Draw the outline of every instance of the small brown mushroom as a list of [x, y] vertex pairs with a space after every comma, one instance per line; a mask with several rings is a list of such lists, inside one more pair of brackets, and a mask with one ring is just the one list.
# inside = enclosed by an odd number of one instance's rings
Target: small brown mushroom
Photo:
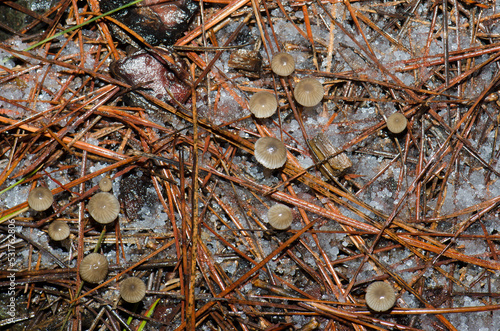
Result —
[[110, 223], [114, 221], [118, 215], [120, 210], [120, 205], [117, 199], [113, 194], [105, 192], [101, 192], [94, 195], [89, 201], [87, 206], [88, 210], [91, 215], [97, 222], [102, 224], [106, 224]]
[[52, 192], [48, 188], [44, 187], [36, 187], [29, 193], [28, 198], [28, 205], [36, 211], [42, 211], [46, 210], [51, 207], [54, 200]]
[[403, 114], [399, 113], [394, 113], [388, 117], [387, 120], [387, 127], [389, 131], [395, 134], [401, 133], [402, 132], [406, 129], [407, 123], [407, 119]]
[[112, 181], [108, 176], [104, 176], [99, 182], [99, 188], [104, 192], [109, 192], [112, 188]]
[[281, 204], [275, 204], [268, 210], [267, 215], [268, 221], [270, 225], [277, 229], [282, 230], [287, 228], [291, 225], [293, 218], [292, 211], [288, 206]]
[[301, 105], [305, 107], [311, 107], [315, 106], [320, 103], [323, 98], [324, 94], [323, 86], [317, 79], [313, 78], [305, 78], [298, 82], [294, 90], [294, 96], [297, 102]]
[[256, 118], [266, 118], [272, 116], [276, 111], [278, 105], [276, 99], [275, 95], [266, 91], [262, 91], [255, 93], [250, 99], [249, 104], [249, 108]]
[[124, 300], [130, 303], [136, 303], [140, 301], [144, 298], [146, 291], [146, 286], [144, 282], [140, 278], [136, 277], [131, 277], [124, 280], [120, 283], [120, 294], [123, 299]]
[[107, 275], [108, 271], [108, 262], [105, 256], [101, 254], [97, 253], [91, 253], [82, 259], [79, 270], [81, 278], [85, 281], [91, 283], [98, 283], [105, 279]]
[[275, 169], [279, 168], [285, 164], [287, 157], [287, 151], [285, 145], [279, 140], [275, 138], [271, 137], [263, 137], [259, 138], [255, 144], [254, 149], [255, 156], [258, 162], [268, 169]]
[[280, 76], [288, 76], [294, 72], [295, 68], [295, 61], [293, 57], [289, 54], [284, 52], [275, 53], [271, 61], [271, 70], [276, 74]]
[[382, 281], [376, 281], [369, 285], [366, 291], [365, 300], [366, 298], [366, 303], [370, 309], [377, 312], [381, 312], [386, 311], [393, 307], [396, 299], [394, 291], [392, 287], [388, 284]]
[[56, 220], [51, 223], [48, 228], [48, 233], [51, 239], [55, 241], [61, 241], [69, 237], [70, 231], [70, 229], [67, 223], [59, 220]]

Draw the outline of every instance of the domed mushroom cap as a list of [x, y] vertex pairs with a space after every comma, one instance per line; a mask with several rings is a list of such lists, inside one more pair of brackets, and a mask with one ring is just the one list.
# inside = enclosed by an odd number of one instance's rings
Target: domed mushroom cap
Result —
[[144, 298], [146, 291], [146, 286], [144, 282], [140, 278], [136, 277], [131, 277], [124, 280], [120, 283], [120, 294], [123, 299], [124, 300], [130, 303], [136, 303], [140, 301]]
[[79, 272], [81, 277], [84, 281], [92, 283], [96, 283], [100, 282], [106, 278], [108, 271], [108, 262], [105, 256], [101, 254], [97, 253], [91, 253], [82, 259], [80, 266]]
[[28, 205], [36, 211], [42, 211], [46, 210], [51, 207], [54, 200], [52, 192], [48, 188], [44, 187], [36, 187], [29, 193], [28, 198]]
[[392, 287], [388, 284], [382, 281], [376, 281], [369, 285], [366, 291], [366, 295], [365, 297], [367, 306], [374, 311], [381, 312], [386, 311], [393, 307], [396, 299], [394, 291]]
[[277, 204], [268, 209], [267, 216], [269, 224], [275, 228], [281, 230], [288, 228], [291, 224], [293, 219], [292, 211], [288, 206], [281, 204]]
[[259, 138], [255, 144], [254, 149], [255, 156], [258, 162], [268, 169], [275, 169], [279, 168], [285, 164], [287, 158], [286, 149], [285, 145], [279, 140], [275, 138], [271, 137], [263, 137]]
[[260, 118], [266, 118], [272, 116], [276, 111], [278, 105], [276, 99], [275, 95], [266, 91], [262, 91], [257, 93], [256, 93], [250, 98], [249, 105], [250, 110], [254, 115], [255, 117]]
[[305, 78], [298, 82], [294, 90], [294, 96], [297, 102], [301, 105], [305, 107], [311, 107], [315, 106], [320, 103], [323, 98], [324, 92], [322, 84], [318, 80], [314, 78]]
[[400, 133], [406, 129], [407, 123], [407, 119], [403, 114], [399, 113], [394, 113], [388, 117], [387, 120], [387, 127], [389, 131], [395, 134], [396, 134]]
[[87, 207], [89, 212], [94, 219], [99, 223], [103, 224], [107, 224], [113, 222], [119, 214], [120, 208], [119, 202], [115, 196], [109, 193], [105, 192], [101, 192], [94, 195], [89, 201]]
[[100, 187], [101, 191], [106, 192], [110, 191], [112, 188], [112, 181], [109, 177], [105, 176], [99, 182], [99, 189]]
[[51, 223], [48, 228], [48, 233], [51, 239], [55, 241], [61, 241], [67, 238], [69, 238], [68, 237], [70, 233], [70, 229], [67, 223], [62, 221], [56, 220]]
[[295, 62], [293, 57], [289, 54], [284, 52], [279, 52], [281, 53], [276, 53], [273, 57], [271, 61], [271, 68], [274, 73], [280, 76], [287, 76], [291, 74], [292, 74], [295, 69]]

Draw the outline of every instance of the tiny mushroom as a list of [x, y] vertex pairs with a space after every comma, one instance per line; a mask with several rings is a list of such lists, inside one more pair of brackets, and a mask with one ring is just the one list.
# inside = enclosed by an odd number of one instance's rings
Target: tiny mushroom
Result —
[[295, 68], [295, 61], [293, 57], [289, 54], [284, 52], [275, 53], [271, 61], [271, 70], [276, 74], [280, 76], [288, 76], [294, 72]]
[[96, 222], [103, 224], [107, 224], [114, 221], [118, 215], [120, 210], [120, 205], [117, 199], [113, 194], [105, 192], [101, 192], [94, 195], [89, 201], [87, 207], [89, 212]]
[[254, 115], [255, 117], [260, 118], [266, 118], [272, 116], [276, 111], [278, 105], [276, 99], [275, 95], [269, 92], [265, 91], [261, 91], [256, 93], [250, 98], [249, 105], [250, 110]]
[[105, 256], [101, 254], [97, 253], [91, 253], [82, 259], [79, 270], [81, 278], [85, 281], [91, 283], [98, 283], [105, 279], [107, 275], [108, 271], [108, 262]]
[[120, 294], [123, 299], [124, 300], [130, 303], [136, 303], [140, 301], [144, 298], [146, 291], [146, 286], [144, 282], [140, 278], [136, 277], [131, 277], [124, 280], [120, 283]]
[[54, 200], [52, 192], [48, 188], [44, 187], [36, 187], [29, 193], [28, 198], [28, 205], [36, 211], [42, 211], [46, 210], [51, 207]]
[[370, 309], [377, 312], [381, 312], [386, 311], [393, 307], [395, 303], [396, 299], [394, 291], [392, 287], [388, 284], [382, 281], [376, 281], [369, 285], [366, 291], [365, 300], [366, 298], [366, 303]]
[[407, 119], [403, 114], [399, 113], [394, 113], [388, 117], [387, 120], [387, 127], [389, 131], [395, 134], [401, 133], [402, 132], [406, 129], [407, 123]]
[[99, 182], [99, 189], [100, 187], [101, 191], [106, 192], [110, 191], [112, 188], [112, 183], [111, 179], [107, 176], [104, 176]]
[[70, 229], [67, 223], [59, 220], [56, 220], [51, 223], [48, 228], [48, 233], [51, 239], [55, 241], [61, 241], [69, 237], [70, 231]]
[[294, 90], [294, 96], [297, 102], [301, 105], [305, 107], [313, 107], [320, 103], [323, 98], [324, 94], [323, 86], [317, 79], [313, 78], [306, 78], [299, 81], [296, 86]]
[[281, 230], [288, 228], [291, 224], [293, 219], [292, 211], [288, 206], [281, 204], [274, 204], [267, 212], [268, 223], [276, 229]]
[[271, 137], [263, 137], [259, 138], [255, 144], [254, 149], [255, 156], [258, 162], [268, 169], [275, 169], [279, 168], [284, 165], [287, 159], [287, 151], [285, 145], [279, 140], [275, 138]]

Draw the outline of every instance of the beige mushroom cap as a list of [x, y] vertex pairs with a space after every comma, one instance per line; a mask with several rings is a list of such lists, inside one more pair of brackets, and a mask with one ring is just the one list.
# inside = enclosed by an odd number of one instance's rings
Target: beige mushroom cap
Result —
[[70, 231], [70, 229], [67, 223], [59, 220], [56, 220], [51, 223], [48, 228], [48, 233], [51, 239], [55, 241], [61, 241], [69, 237]]
[[146, 286], [144, 282], [140, 278], [136, 277], [131, 277], [124, 280], [120, 283], [120, 294], [123, 299], [124, 300], [130, 303], [136, 303], [140, 301], [144, 298], [146, 291]]
[[403, 114], [399, 113], [394, 113], [388, 117], [387, 120], [387, 127], [389, 131], [395, 134], [401, 133], [402, 132], [406, 129], [407, 125], [407, 119]]
[[324, 90], [322, 85], [317, 79], [313, 78], [306, 78], [299, 81], [296, 86], [294, 90], [294, 96], [297, 102], [301, 105], [305, 107], [311, 107], [315, 106], [319, 104], [323, 98], [324, 94]]
[[96, 283], [100, 282], [106, 278], [108, 271], [108, 262], [105, 256], [101, 254], [97, 253], [91, 253], [82, 259], [79, 270], [81, 278], [85, 281], [91, 283]]
[[291, 225], [293, 218], [292, 211], [288, 206], [281, 204], [275, 204], [268, 210], [267, 215], [268, 221], [270, 225], [277, 229], [282, 230], [287, 228]]
[[105, 192], [101, 192], [94, 195], [89, 201], [87, 206], [88, 210], [91, 215], [97, 222], [102, 224], [106, 224], [110, 223], [114, 221], [118, 215], [120, 210], [120, 206], [118, 200], [113, 194]]
[[54, 200], [52, 192], [48, 188], [39, 186], [35, 188], [29, 193], [28, 198], [28, 205], [36, 211], [42, 211], [46, 210], [51, 207]]
[[275, 95], [266, 91], [261, 91], [256, 93], [250, 98], [249, 104], [249, 108], [256, 118], [266, 118], [272, 116], [276, 111], [278, 104]]
[[382, 281], [376, 281], [369, 285], [366, 291], [365, 300], [368, 307], [374, 311], [381, 312], [386, 311], [393, 307], [396, 301], [396, 297], [393, 288], [388, 284]]
[[287, 151], [285, 145], [279, 140], [275, 138], [271, 137], [263, 137], [259, 138], [255, 144], [254, 149], [255, 156], [258, 162], [268, 169], [275, 169], [279, 168], [285, 164], [287, 157]]
[[288, 76], [294, 72], [295, 68], [295, 61], [293, 57], [289, 54], [284, 52], [279, 52], [281, 53], [276, 53], [273, 57], [271, 61], [271, 70], [276, 74], [280, 76]]
[[104, 192], [109, 192], [112, 188], [112, 181], [109, 177], [105, 176], [99, 182], [99, 188]]

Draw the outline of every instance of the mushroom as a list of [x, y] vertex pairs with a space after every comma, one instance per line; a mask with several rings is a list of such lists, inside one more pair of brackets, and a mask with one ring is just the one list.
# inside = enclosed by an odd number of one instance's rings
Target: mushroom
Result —
[[259, 138], [255, 144], [254, 149], [255, 156], [258, 162], [268, 169], [275, 169], [279, 168], [285, 164], [287, 157], [287, 151], [285, 145], [279, 140], [275, 138], [271, 137], [263, 137]]
[[102, 224], [106, 224], [110, 223], [114, 221], [118, 215], [120, 210], [120, 205], [117, 199], [113, 194], [106, 192], [101, 192], [94, 195], [89, 201], [87, 206], [88, 210], [91, 215], [97, 222]]
[[67, 223], [59, 220], [56, 220], [51, 223], [48, 228], [48, 233], [51, 239], [55, 241], [61, 241], [67, 238], [69, 238], [68, 237], [70, 233], [70, 229]]
[[112, 188], [112, 183], [111, 179], [107, 176], [104, 176], [99, 182], [99, 186], [101, 190], [101, 191], [106, 192], [110, 191]]
[[274, 73], [280, 76], [287, 76], [291, 74], [292, 74], [295, 69], [295, 62], [293, 57], [289, 54], [284, 52], [275, 53], [271, 61], [271, 68]]
[[376, 281], [369, 285], [366, 291], [365, 300], [366, 298], [366, 303], [370, 309], [377, 312], [381, 312], [386, 311], [393, 307], [396, 299], [394, 291], [392, 287], [388, 284], [382, 281]]
[[296, 86], [294, 90], [294, 96], [297, 102], [301, 105], [305, 107], [311, 107], [315, 106], [320, 103], [323, 98], [324, 92], [322, 84], [318, 80], [314, 78], [306, 78], [299, 81]]
[[272, 116], [276, 111], [278, 105], [274, 94], [265, 91], [261, 91], [256, 93], [250, 98], [249, 105], [250, 110], [254, 115], [255, 117], [260, 118], [266, 118]]
[[79, 270], [81, 278], [85, 281], [91, 283], [96, 283], [100, 282], [106, 278], [108, 271], [108, 262], [105, 256], [101, 254], [97, 253], [91, 253], [82, 259]]
[[407, 119], [403, 114], [399, 113], [394, 113], [388, 117], [387, 120], [387, 127], [389, 131], [395, 134], [401, 133], [402, 132], [406, 129], [407, 123]]
[[124, 300], [130, 303], [136, 303], [140, 301], [144, 298], [146, 291], [146, 286], [144, 282], [140, 278], [136, 277], [131, 277], [124, 280], [120, 283], [120, 294], [123, 299]]
[[293, 217], [292, 218], [292, 213], [291, 209], [287, 206], [282, 204], [276, 204], [270, 208], [267, 213], [268, 223], [276, 229], [282, 230], [287, 228], [291, 225]]
[[28, 198], [28, 205], [36, 211], [42, 211], [46, 210], [51, 207], [54, 200], [52, 192], [48, 188], [44, 187], [36, 187], [29, 193]]

